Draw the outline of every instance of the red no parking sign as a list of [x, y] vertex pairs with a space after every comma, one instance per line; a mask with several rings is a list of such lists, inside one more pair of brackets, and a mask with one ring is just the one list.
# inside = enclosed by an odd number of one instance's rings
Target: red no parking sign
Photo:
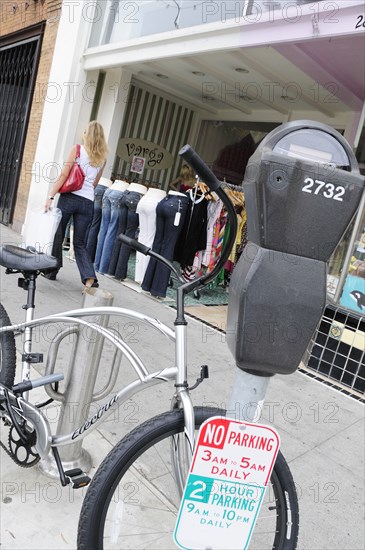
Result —
[[224, 550], [228, 548], [240, 550], [247, 548], [249, 543], [280, 444], [279, 437], [273, 428], [263, 425], [237, 421], [219, 417], [214, 417], [205, 422], [201, 427], [179, 512], [174, 535], [175, 541], [179, 547], [192, 550], [219, 549]]

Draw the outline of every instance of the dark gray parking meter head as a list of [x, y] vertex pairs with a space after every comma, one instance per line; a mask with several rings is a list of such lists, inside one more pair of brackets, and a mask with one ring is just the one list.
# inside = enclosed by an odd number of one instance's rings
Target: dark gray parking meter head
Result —
[[238, 367], [254, 374], [268, 376], [278, 373], [288, 374], [296, 370], [308, 346], [311, 337], [322, 316], [326, 303], [327, 262], [355, 214], [364, 189], [364, 179], [360, 174], [356, 159], [348, 143], [338, 132], [323, 124], [309, 121], [299, 121], [282, 125], [269, 134], [262, 142], [248, 162], [243, 183], [246, 208], [249, 241], [234, 269], [230, 282], [227, 324], [227, 342]]
[[329, 259], [353, 217], [359, 204], [364, 186], [364, 177], [360, 175], [358, 163], [351, 148], [342, 135], [328, 126], [314, 121], [296, 121], [279, 126], [266, 136], [248, 162], [243, 183], [247, 214], [248, 236], [251, 241], [265, 248], [325, 261]]

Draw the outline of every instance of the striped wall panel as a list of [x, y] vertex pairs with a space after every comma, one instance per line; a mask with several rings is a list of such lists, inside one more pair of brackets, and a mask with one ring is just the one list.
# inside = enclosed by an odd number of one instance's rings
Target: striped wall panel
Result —
[[[161, 188], [166, 190], [170, 181], [176, 178], [180, 170], [182, 162], [178, 154], [181, 147], [189, 141], [190, 132], [193, 120], [194, 111], [187, 107], [177, 103], [144, 88], [135, 83], [131, 85], [126, 112], [122, 126], [120, 138], [136, 138], [150, 141], [168, 150], [176, 160], [172, 167], [166, 170], [149, 169], [144, 171], [140, 181], [158, 184]], [[130, 164], [116, 156], [114, 165], [113, 176], [117, 179], [129, 178]]]

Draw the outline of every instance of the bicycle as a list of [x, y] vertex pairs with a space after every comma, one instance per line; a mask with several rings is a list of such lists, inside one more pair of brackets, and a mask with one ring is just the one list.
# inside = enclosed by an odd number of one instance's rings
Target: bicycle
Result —
[[[89, 487], [81, 510], [78, 534], [78, 549], [83, 550], [111, 548], [172, 548], [174, 524], [194, 447], [195, 433], [205, 420], [213, 416], [225, 416], [226, 411], [204, 407], [193, 407], [190, 392], [208, 376], [207, 366], [203, 366], [195, 385], [189, 387], [187, 380], [187, 321], [185, 317], [184, 302], [186, 294], [204, 286], [213, 280], [225, 264], [233, 244], [236, 232], [236, 213], [228, 196], [220, 183], [190, 147], [186, 146], [179, 152], [193, 167], [200, 177], [223, 202], [230, 220], [230, 234], [219, 261], [211, 272], [187, 283], [172, 262], [168, 261], [140, 243], [124, 236], [118, 237], [133, 248], [162, 262], [170, 269], [181, 284], [177, 289], [177, 314], [173, 329], [150, 317], [132, 310], [110, 307], [80, 309], [33, 319], [36, 278], [41, 272], [54, 267], [54, 259], [33, 251], [5, 245], [0, 250], [0, 264], [6, 267], [9, 273], [21, 272], [24, 277], [22, 285], [28, 292], [26, 322], [12, 326], [4, 307], [0, 309], [0, 343], [1, 347], [0, 380], [0, 415], [11, 428], [15, 447], [26, 451], [26, 465], [32, 465], [52, 452], [58, 468], [61, 484], [79, 488], [88, 485], [91, 480], [80, 470], [64, 471], [57, 447], [74, 442], [75, 437], [83, 438], [102, 423], [120, 403], [147, 387], [166, 381], [174, 381], [174, 391], [170, 410], [147, 421], [133, 430], [116, 445], [100, 465]], [[56, 321], [68, 322], [88, 326], [111, 342], [127, 357], [137, 376], [136, 380], [115, 393], [100, 409], [73, 433], [53, 436], [47, 420], [38, 406], [33, 405], [28, 399], [29, 392], [36, 387], [60, 383], [63, 374], [51, 374], [34, 380], [30, 380], [30, 365], [38, 359], [31, 349], [33, 327]], [[250, 547], [290, 550], [296, 548], [299, 520], [298, 503], [293, 478], [283, 456], [279, 451], [258, 523], [257, 522]], [[144, 322], [161, 332], [175, 344], [175, 366], [151, 373], [123, 339], [107, 328], [86, 321], [82, 318], [96, 313], [103, 315], [121, 315]], [[14, 332], [25, 332], [22, 381], [14, 386], [15, 366], [15, 351]], [[146, 526], [146, 507], [153, 511]], [[138, 494], [132, 492], [137, 486]]]

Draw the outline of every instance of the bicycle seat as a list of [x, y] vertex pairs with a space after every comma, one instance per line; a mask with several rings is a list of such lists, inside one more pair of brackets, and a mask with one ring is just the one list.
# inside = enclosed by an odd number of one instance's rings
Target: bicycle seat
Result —
[[55, 257], [42, 253], [38, 252], [32, 247], [27, 247], [26, 249], [12, 245], [4, 245], [0, 247], [0, 264], [9, 269], [31, 272], [32, 271], [39, 271], [57, 268], [57, 260]]

